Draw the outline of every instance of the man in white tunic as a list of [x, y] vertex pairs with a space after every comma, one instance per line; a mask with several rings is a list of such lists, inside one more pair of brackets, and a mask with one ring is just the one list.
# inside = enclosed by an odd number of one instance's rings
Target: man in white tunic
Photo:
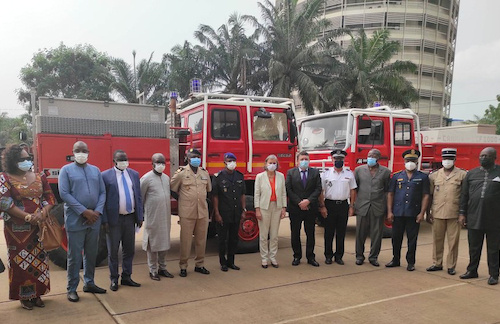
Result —
[[147, 251], [147, 257], [151, 280], [159, 281], [161, 276], [173, 279], [173, 275], [168, 272], [166, 268], [166, 254], [170, 247], [171, 210], [170, 201], [170, 178], [163, 172], [165, 168], [165, 157], [160, 153], [155, 153], [152, 157], [152, 162], [153, 170], [145, 174], [140, 180], [142, 197], [144, 208], [144, 219], [143, 250]]

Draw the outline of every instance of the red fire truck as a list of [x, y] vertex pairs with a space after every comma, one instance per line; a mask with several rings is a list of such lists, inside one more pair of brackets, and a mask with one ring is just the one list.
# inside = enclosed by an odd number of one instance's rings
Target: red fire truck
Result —
[[[305, 150], [310, 153], [311, 165], [323, 169], [331, 167], [333, 163], [330, 154], [333, 148], [344, 149], [348, 154], [345, 160], [345, 166], [353, 170], [358, 166], [365, 163], [368, 151], [373, 148], [380, 150], [382, 156], [379, 163], [387, 167], [393, 172], [404, 169], [404, 162], [401, 156], [405, 150], [413, 148], [422, 152], [419, 162], [419, 169], [428, 172], [441, 167], [441, 149], [447, 147], [453, 147], [458, 149], [456, 165], [467, 170], [478, 166], [479, 153], [484, 147], [492, 146], [500, 151], [500, 136], [489, 134], [479, 134], [471, 127], [449, 127], [420, 131], [418, 116], [411, 109], [394, 110], [388, 107], [375, 107], [364, 109], [348, 109], [304, 117], [297, 120], [299, 131], [299, 150]], [[391, 224], [385, 223], [384, 237], [390, 236], [391, 230]]]
[[[174, 103], [165, 123], [165, 108], [155, 106], [57, 98], [39, 98], [39, 110], [34, 117], [34, 142], [35, 168], [46, 174], [53, 189], [58, 197], [57, 179], [60, 168], [73, 160], [72, 145], [77, 140], [85, 141], [90, 148], [89, 163], [96, 165], [102, 170], [112, 167], [112, 153], [119, 148], [125, 150], [129, 158], [130, 166], [142, 175], [151, 169], [151, 155], [157, 152], [165, 154], [169, 174], [184, 164], [185, 152], [190, 147], [195, 147], [203, 153], [202, 164], [213, 175], [224, 167], [223, 154], [229, 150], [238, 157], [237, 169], [244, 174], [247, 192], [247, 217], [241, 222], [239, 252], [257, 251], [258, 247], [258, 228], [253, 205], [254, 180], [257, 173], [262, 172], [265, 158], [270, 154], [278, 155], [283, 173], [293, 166], [296, 149], [296, 131], [293, 103], [290, 99], [216, 94], [197, 94], [181, 104], [176, 112]], [[49, 253], [51, 260], [59, 266], [66, 267], [66, 242], [62, 247]], [[101, 234], [98, 263], [102, 262], [107, 256], [105, 237]], [[59, 204], [52, 211], [63, 224], [63, 205]]]

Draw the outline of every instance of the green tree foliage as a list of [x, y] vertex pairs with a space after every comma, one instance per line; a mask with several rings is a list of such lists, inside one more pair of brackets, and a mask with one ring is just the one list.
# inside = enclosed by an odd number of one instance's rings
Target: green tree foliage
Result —
[[489, 105], [489, 108], [486, 109], [484, 115], [481, 117], [474, 115], [474, 120], [470, 120], [465, 123], [469, 123], [486, 124], [496, 125], [496, 134], [500, 136], [500, 95], [497, 95], [497, 101], [499, 102], [496, 107], [493, 105]]
[[312, 114], [315, 106], [319, 107], [321, 103], [318, 85], [319, 73], [322, 69], [321, 64], [324, 52], [322, 47], [322, 43], [316, 39], [328, 27], [328, 20], [320, 18], [321, 11], [319, 10], [324, 3], [324, 0], [310, 0], [298, 6], [297, 0], [284, 0], [275, 5], [269, 0], [259, 4], [262, 15], [261, 20], [251, 16], [244, 16], [247, 20], [251, 21], [256, 28], [256, 33], [263, 37], [264, 55], [269, 56], [268, 70], [272, 96], [290, 97], [292, 91], [297, 90], [307, 112]]
[[351, 37], [351, 42], [347, 48], [339, 50], [336, 57], [332, 59], [331, 67], [332, 77], [330, 81], [326, 83], [323, 89], [323, 94], [330, 107], [349, 106], [353, 108], [366, 108], [372, 106], [376, 100], [392, 106], [401, 107], [409, 107], [410, 103], [418, 99], [418, 93], [411, 83], [403, 77], [403, 73], [412, 73], [416, 71], [416, 65], [409, 61], [397, 61], [390, 63], [391, 58], [399, 50], [399, 42], [388, 40], [389, 30], [381, 30], [375, 31], [372, 37], [368, 38], [364, 30], [360, 30], [355, 34], [348, 32]]
[[111, 59], [111, 72], [114, 78], [114, 81], [111, 86], [121, 99], [129, 103], [139, 103], [136, 94], [136, 89], [140, 93], [144, 93], [146, 104], [156, 104], [161, 105], [165, 104], [165, 94], [167, 91], [167, 69], [165, 59], [161, 62], [152, 62], [153, 54], [152, 52], [148, 60], [142, 59], [136, 67], [136, 73], [134, 73], [134, 67], [129, 64], [122, 59], [118, 58]]
[[[20, 137], [20, 133], [22, 132], [28, 135], [28, 127], [25, 118], [21, 117], [9, 118], [5, 112], [0, 115], [0, 147], [4, 147], [8, 144], [21, 143]], [[31, 138], [28, 138], [26, 142], [31, 143]]]
[[[19, 102], [26, 104], [30, 102], [30, 88], [36, 88], [36, 97], [43, 96], [48, 96], [83, 99], [106, 100], [110, 100], [111, 84], [113, 80], [109, 70], [109, 59], [107, 55], [98, 51], [90, 45], [78, 45], [74, 47], [68, 47], [62, 43], [59, 47], [51, 49], [44, 49], [35, 53], [30, 63], [21, 69], [20, 78], [24, 87], [17, 90]], [[28, 110], [31, 110], [28, 104]]]

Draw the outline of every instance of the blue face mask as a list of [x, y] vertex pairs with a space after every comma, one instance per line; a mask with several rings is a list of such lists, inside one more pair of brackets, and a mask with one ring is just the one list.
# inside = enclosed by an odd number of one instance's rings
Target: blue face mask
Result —
[[19, 162], [17, 163], [18, 167], [21, 171], [29, 171], [32, 167], [33, 166], [33, 162], [28, 160], [23, 160], [25, 161]]
[[309, 160], [301, 160], [299, 163], [299, 167], [302, 169], [304, 169], [308, 168], [309, 164]]
[[377, 159], [372, 157], [368, 157], [367, 160], [367, 165], [371, 167], [376, 165], [377, 163]]
[[199, 167], [201, 163], [201, 159], [196, 157], [190, 159], [190, 165], [194, 167]]

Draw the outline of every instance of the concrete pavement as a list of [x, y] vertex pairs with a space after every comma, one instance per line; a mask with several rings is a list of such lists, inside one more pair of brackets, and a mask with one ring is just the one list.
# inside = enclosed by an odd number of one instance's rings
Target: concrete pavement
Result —
[[[8, 301], [8, 273], [0, 274], [0, 312], [3, 323], [29, 323], [42, 320], [46, 323], [80, 322], [105, 323], [215, 323], [224, 322], [247, 323], [408, 323], [500, 323], [500, 308], [498, 302], [500, 295], [500, 286], [488, 286], [486, 282], [488, 278], [484, 248], [477, 280], [459, 280], [458, 275], [464, 272], [468, 261], [467, 234], [464, 229], [461, 234], [457, 276], [450, 276], [444, 271], [429, 273], [424, 269], [432, 264], [432, 248], [431, 227], [427, 224], [422, 224], [418, 242], [416, 272], [406, 272], [406, 261], [402, 259], [402, 267], [387, 269], [383, 265], [391, 260], [392, 250], [390, 239], [384, 239], [379, 260], [382, 266], [377, 268], [366, 262], [361, 267], [355, 264], [354, 250], [355, 218], [350, 218], [346, 241], [345, 265], [325, 265], [323, 254], [323, 228], [316, 227], [316, 257], [321, 267], [315, 268], [306, 264], [305, 259], [297, 268], [291, 265], [292, 257], [289, 220], [285, 219], [281, 222], [278, 258], [280, 268], [261, 269], [259, 253], [236, 255], [236, 263], [242, 270], [223, 272], [219, 270], [216, 239], [210, 239], [207, 246], [206, 266], [212, 273], [207, 276], [193, 272], [194, 262], [190, 259], [187, 278], [178, 277], [179, 231], [176, 217], [172, 217], [172, 247], [168, 255], [168, 270], [176, 276], [172, 279], [163, 278], [159, 283], [149, 279], [145, 253], [141, 248], [141, 234], [137, 236], [133, 279], [143, 285], [139, 288], [120, 286], [116, 293], [109, 290], [109, 272], [107, 265], [96, 269], [96, 283], [108, 290], [108, 294], [98, 295], [83, 293], [81, 283], [79, 287], [80, 303], [70, 303], [66, 298], [66, 272], [51, 263], [51, 293], [45, 297], [46, 308], [29, 311], [21, 309], [18, 301]], [[0, 256], [6, 263], [6, 247], [2, 232], [0, 240]], [[369, 239], [365, 247], [369, 250]], [[407, 250], [404, 244], [403, 255]]]

